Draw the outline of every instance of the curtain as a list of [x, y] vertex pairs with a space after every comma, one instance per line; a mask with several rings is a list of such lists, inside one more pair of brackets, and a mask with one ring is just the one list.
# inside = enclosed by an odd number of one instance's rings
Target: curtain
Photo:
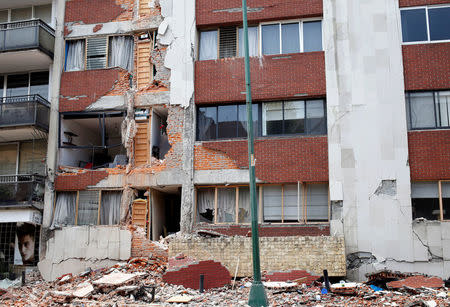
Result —
[[308, 184], [307, 187], [307, 221], [316, 220], [328, 220], [328, 184]]
[[84, 70], [84, 61], [85, 55], [84, 57], [85, 49], [85, 40], [73, 40], [71, 41], [67, 41], [66, 52], [66, 62], [65, 67], [66, 65], [66, 71], [73, 71]]
[[236, 200], [236, 188], [218, 188], [217, 222], [221, 223], [230, 222], [235, 222], [236, 206], [235, 208]]
[[75, 221], [76, 193], [72, 192], [63, 192], [57, 194], [57, 196], [54, 215], [52, 223], [51, 228], [63, 226], [68, 225], [74, 225]]
[[[249, 52], [249, 56], [251, 57], [258, 56], [258, 48], [259, 50], [258, 41], [258, 27], [248, 27], [248, 36]], [[244, 57], [244, 53], [243, 32], [243, 28], [239, 28], [239, 55], [240, 57]]]
[[78, 210], [78, 214], [77, 225], [97, 225], [98, 221], [98, 215], [99, 195], [99, 191], [79, 191]]
[[[284, 204], [283, 203], [284, 209], [284, 213], [283, 211], [285, 221], [297, 221], [302, 218], [302, 212], [299, 205], [298, 189], [298, 185], [288, 184], [284, 186], [283, 192], [284, 192], [283, 198]], [[301, 196], [300, 199], [301, 202]]]
[[[248, 187], [239, 187], [239, 201], [238, 222], [241, 223], [249, 223], [251, 222], [251, 218], [250, 197], [250, 192]], [[258, 199], [258, 192], [257, 194], [257, 201]]]
[[435, 119], [435, 114], [433, 94], [432, 92], [426, 92], [422, 93], [410, 93], [410, 104], [411, 128], [432, 128], [436, 126]]
[[200, 33], [200, 41], [199, 60], [213, 60], [217, 59], [217, 30], [212, 30], [214, 31], [205, 31]]
[[122, 192], [118, 191], [104, 191], [101, 198], [100, 221], [100, 225], [115, 225], [119, 223], [120, 215], [120, 208]]
[[273, 186], [269, 185], [267, 186], [263, 186], [263, 211], [264, 221], [281, 221], [281, 216], [282, 212], [281, 211], [282, 191], [281, 186], [275, 185]]
[[215, 192], [214, 188], [199, 188], [197, 191], [197, 213], [198, 213], [197, 217], [199, 222], [205, 222], [212, 223], [214, 220], [214, 200]]
[[132, 37], [128, 36], [115, 36], [110, 38], [109, 44], [109, 48], [108, 67], [121, 67], [129, 71], [133, 70], [133, 65], [134, 41]]

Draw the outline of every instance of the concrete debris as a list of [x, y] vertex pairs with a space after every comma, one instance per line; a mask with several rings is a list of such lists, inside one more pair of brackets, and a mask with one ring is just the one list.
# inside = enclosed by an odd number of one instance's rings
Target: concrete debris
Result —
[[[228, 285], [218, 288], [210, 289], [203, 292], [179, 285], [173, 285], [163, 282], [162, 276], [166, 272], [167, 264], [167, 258], [153, 255], [147, 258], [143, 257], [133, 258], [126, 262], [122, 262], [110, 267], [94, 270], [88, 270], [79, 275], [69, 278], [64, 275], [59, 280], [52, 282], [45, 282], [40, 276], [27, 273], [25, 286], [19, 285], [6, 289], [0, 297], [0, 306], [56, 306], [61, 305], [74, 306], [171, 306], [185, 303], [191, 306], [247, 306], [251, 283], [251, 278], [237, 279], [234, 286]], [[304, 283], [296, 282], [266, 282], [268, 276], [263, 271], [263, 280], [270, 306], [412, 306], [423, 306], [427, 307], [442, 306], [450, 306], [449, 290], [442, 285], [438, 290], [419, 283], [412, 293], [406, 285], [391, 291], [386, 288], [379, 289], [366, 283], [351, 283], [343, 281], [332, 285], [333, 292], [326, 292], [323, 282], [315, 281], [309, 286]], [[427, 280], [431, 277], [416, 275], [405, 278], [414, 277], [418, 280]], [[352, 289], [353, 293], [338, 293], [335, 289]], [[67, 283], [59, 284], [62, 279], [67, 279]], [[109, 284], [105, 289], [104, 284]]]

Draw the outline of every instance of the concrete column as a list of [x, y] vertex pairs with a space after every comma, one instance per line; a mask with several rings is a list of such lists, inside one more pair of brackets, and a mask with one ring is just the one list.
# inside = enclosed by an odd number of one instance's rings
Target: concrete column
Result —
[[326, 69], [330, 198], [336, 208], [342, 206], [340, 214], [333, 214], [331, 233], [343, 232], [345, 238], [347, 258], [350, 262], [349, 277], [356, 279], [364, 279], [364, 273], [386, 267], [392, 269], [408, 262], [412, 271], [413, 254], [412, 225], [410, 190], [410, 174], [408, 162], [408, 152], [403, 70], [402, 62], [400, 17], [398, 0], [350, 0], [344, 1], [324, 0], [324, 17], [323, 26]]

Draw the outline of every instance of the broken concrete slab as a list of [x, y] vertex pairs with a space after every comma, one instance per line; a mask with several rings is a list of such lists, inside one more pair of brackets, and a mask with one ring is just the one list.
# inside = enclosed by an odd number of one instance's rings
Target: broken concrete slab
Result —
[[78, 286], [72, 294], [73, 294], [73, 296], [80, 298], [84, 298], [89, 296], [94, 290], [94, 288], [91, 283], [87, 282], [84, 282]]
[[189, 303], [193, 298], [193, 296], [183, 295], [178, 295], [170, 298], [165, 302], [170, 303]]
[[108, 274], [93, 282], [93, 284], [97, 285], [106, 286], [119, 286], [131, 281], [136, 277], [142, 274], [137, 273], [135, 274], [130, 274], [118, 272], [115, 272]]

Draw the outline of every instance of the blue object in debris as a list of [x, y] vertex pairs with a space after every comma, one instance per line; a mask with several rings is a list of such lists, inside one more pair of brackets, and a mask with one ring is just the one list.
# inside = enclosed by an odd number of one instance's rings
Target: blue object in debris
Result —
[[326, 288], [322, 288], [321, 291], [322, 295], [329, 293], [328, 292]]
[[370, 286], [372, 289], [373, 290], [376, 292], [378, 291], [382, 291], [383, 289], [378, 287], [374, 285], [370, 285]]

